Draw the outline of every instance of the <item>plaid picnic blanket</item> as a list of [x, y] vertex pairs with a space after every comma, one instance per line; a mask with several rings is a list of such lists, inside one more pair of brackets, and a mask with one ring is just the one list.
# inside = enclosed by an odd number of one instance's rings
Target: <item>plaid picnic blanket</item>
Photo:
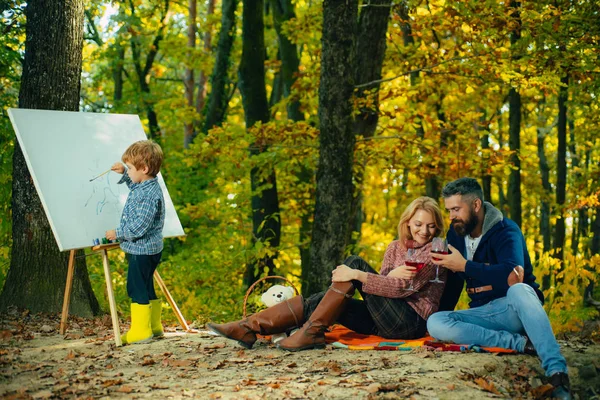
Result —
[[384, 350], [409, 351], [419, 347], [425, 346], [440, 351], [469, 352], [495, 353], [510, 354], [517, 354], [516, 350], [492, 347], [486, 347], [469, 344], [455, 344], [439, 342], [430, 336], [412, 340], [394, 340], [388, 339], [374, 335], [366, 335], [357, 333], [341, 325], [335, 325], [325, 334], [327, 343], [331, 344], [337, 348], [342, 348], [352, 350]]

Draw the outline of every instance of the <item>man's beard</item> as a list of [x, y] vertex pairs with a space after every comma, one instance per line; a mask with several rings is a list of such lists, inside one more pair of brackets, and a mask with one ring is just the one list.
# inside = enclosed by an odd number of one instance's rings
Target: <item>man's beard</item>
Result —
[[458, 235], [463, 236], [470, 234], [477, 225], [479, 221], [478, 217], [473, 208], [471, 206], [470, 211], [470, 215], [467, 221], [457, 220], [452, 221], [452, 225], [455, 231]]

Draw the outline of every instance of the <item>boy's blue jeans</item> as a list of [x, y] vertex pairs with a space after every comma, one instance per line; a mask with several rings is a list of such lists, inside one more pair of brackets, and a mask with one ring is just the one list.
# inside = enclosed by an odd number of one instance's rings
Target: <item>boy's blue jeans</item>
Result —
[[157, 299], [154, 287], [153, 275], [161, 259], [162, 252], [152, 255], [136, 255], [125, 253], [129, 264], [127, 279], [127, 293], [133, 303], [148, 305], [149, 301]]
[[450, 341], [461, 344], [474, 344], [482, 346], [507, 348], [523, 352], [527, 339], [524, 335], [527, 335], [533, 344], [542, 362], [542, 366], [548, 376], [558, 372], [567, 372], [566, 362], [560, 351], [547, 316], [538, 297], [533, 289], [527, 284], [519, 283], [510, 287], [505, 297], [496, 299], [482, 306], [465, 310], [451, 312], [447, 311], [435, 313], [428, 320], [427, 326], [429, 334], [439, 340]]

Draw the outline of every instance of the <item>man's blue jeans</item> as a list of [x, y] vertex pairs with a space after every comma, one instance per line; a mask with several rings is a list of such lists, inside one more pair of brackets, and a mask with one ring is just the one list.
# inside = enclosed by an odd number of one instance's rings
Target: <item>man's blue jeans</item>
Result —
[[542, 366], [548, 376], [558, 372], [567, 372], [566, 362], [560, 351], [547, 316], [534, 290], [527, 284], [519, 283], [510, 287], [506, 297], [496, 299], [482, 306], [465, 310], [450, 312], [446, 311], [433, 314], [428, 320], [427, 326], [429, 334], [439, 340], [450, 341], [461, 344], [474, 344], [482, 346], [507, 348], [523, 352], [527, 339], [525, 333], [533, 344], [542, 362]]

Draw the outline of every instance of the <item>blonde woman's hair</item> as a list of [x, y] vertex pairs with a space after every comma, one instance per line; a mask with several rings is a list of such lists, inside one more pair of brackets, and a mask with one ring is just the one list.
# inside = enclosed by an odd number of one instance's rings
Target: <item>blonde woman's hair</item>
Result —
[[163, 153], [161, 147], [156, 143], [150, 140], [141, 140], [130, 145], [122, 156], [122, 161], [125, 163], [129, 162], [138, 170], [148, 166], [148, 175], [156, 177], [160, 170], [163, 159]]
[[430, 197], [422, 196], [412, 201], [403, 212], [398, 225], [398, 238], [402, 246], [405, 247], [406, 240], [412, 240], [413, 238], [409, 228], [408, 223], [418, 210], [423, 210], [430, 213], [434, 220], [436, 228], [435, 236], [440, 236], [445, 230], [444, 220], [438, 203]]

